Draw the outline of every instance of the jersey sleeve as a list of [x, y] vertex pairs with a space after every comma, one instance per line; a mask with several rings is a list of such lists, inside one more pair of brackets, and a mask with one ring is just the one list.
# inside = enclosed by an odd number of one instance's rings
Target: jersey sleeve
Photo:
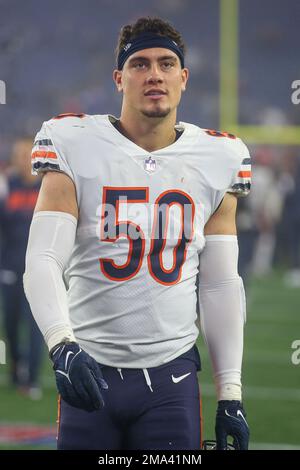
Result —
[[246, 146], [241, 139], [238, 139], [238, 144], [236, 150], [237, 163], [237, 167], [233, 174], [232, 182], [227, 191], [241, 197], [246, 196], [249, 194], [251, 186], [251, 158], [248, 150]]
[[41, 130], [37, 133], [35, 138], [31, 156], [31, 162], [32, 174], [36, 175], [51, 171], [62, 172], [70, 176], [72, 180], [74, 180], [74, 176], [65, 156], [65, 152], [61, 145], [55, 140], [55, 136], [54, 134], [45, 121], [42, 126]]

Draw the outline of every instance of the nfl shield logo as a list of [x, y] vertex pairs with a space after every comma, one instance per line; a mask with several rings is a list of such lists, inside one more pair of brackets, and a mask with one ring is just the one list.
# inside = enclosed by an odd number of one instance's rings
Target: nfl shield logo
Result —
[[150, 172], [154, 172], [156, 169], [156, 161], [150, 156], [144, 160], [144, 167], [146, 171]]

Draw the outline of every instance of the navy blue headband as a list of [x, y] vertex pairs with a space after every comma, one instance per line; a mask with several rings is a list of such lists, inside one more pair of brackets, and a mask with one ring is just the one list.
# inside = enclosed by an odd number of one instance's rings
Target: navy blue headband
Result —
[[167, 48], [176, 53], [179, 58], [182, 68], [184, 68], [184, 59], [183, 50], [178, 46], [176, 42], [165, 36], [161, 36], [150, 32], [146, 32], [141, 34], [125, 45], [125, 46], [120, 52], [118, 56], [117, 63], [118, 70], [122, 70], [125, 62], [132, 54], [140, 50], [151, 48]]

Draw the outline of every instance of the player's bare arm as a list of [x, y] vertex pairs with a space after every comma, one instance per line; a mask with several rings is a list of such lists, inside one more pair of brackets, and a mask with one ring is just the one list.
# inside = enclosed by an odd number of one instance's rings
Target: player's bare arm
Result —
[[35, 209], [35, 213], [41, 211], [56, 211], [68, 213], [78, 219], [78, 210], [75, 185], [74, 184], [70, 177], [63, 173], [55, 172], [47, 172], [43, 177], [40, 191]]
[[236, 235], [236, 219], [237, 199], [235, 195], [227, 193], [224, 198], [220, 206], [216, 212], [212, 215], [208, 221], [205, 226], [204, 233], [206, 235], [221, 235], [219, 234], [228, 235]]

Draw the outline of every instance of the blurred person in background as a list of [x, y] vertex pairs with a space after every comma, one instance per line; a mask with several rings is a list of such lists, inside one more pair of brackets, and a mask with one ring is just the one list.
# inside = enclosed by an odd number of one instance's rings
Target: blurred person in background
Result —
[[255, 215], [256, 225], [258, 229], [258, 236], [255, 247], [254, 252], [251, 271], [254, 276], [266, 276], [271, 273], [273, 268], [276, 243], [277, 226], [281, 219], [283, 203], [283, 196], [278, 181], [278, 176], [276, 172], [275, 157], [274, 151], [269, 147], [262, 147], [257, 150], [254, 155], [254, 163], [253, 180], [255, 183], [256, 191], [252, 193], [250, 202]]
[[14, 143], [11, 160], [11, 166], [1, 177], [0, 205], [0, 283], [3, 311], [3, 323], [10, 359], [10, 383], [21, 392], [34, 399], [40, 398], [41, 394], [38, 377], [44, 349], [42, 336], [34, 320], [28, 303], [24, 293], [22, 281], [25, 263], [25, 256], [30, 224], [40, 185], [40, 181], [32, 176], [30, 170], [30, 156], [32, 145], [32, 139], [25, 137], [21, 137]]
[[273, 267], [274, 255], [276, 243], [276, 229], [281, 217], [283, 202], [283, 195], [276, 174], [274, 162], [274, 153], [270, 147], [259, 147], [254, 154], [254, 164], [252, 172], [252, 177], [255, 184], [255, 192], [252, 192], [247, 199], [242, 201], [241, 210], [238, 215], [238, 221], [240, 248], [240, 272], [245, 281], [250, 274], [256, 276], [264, 276], [269, 275]]
[[300, 288], [300, 157], [293, 151], [287, 151], [283, 157], [282, 162], [282, 168], [280, 181], [280, 185], [284, 199], [282, 223], [280, 233], [282, 248], [284, 252], [284, 262], [287, 266], [287, 270], [284, 276], [284, 281], [287, 286], [293, 288]]

